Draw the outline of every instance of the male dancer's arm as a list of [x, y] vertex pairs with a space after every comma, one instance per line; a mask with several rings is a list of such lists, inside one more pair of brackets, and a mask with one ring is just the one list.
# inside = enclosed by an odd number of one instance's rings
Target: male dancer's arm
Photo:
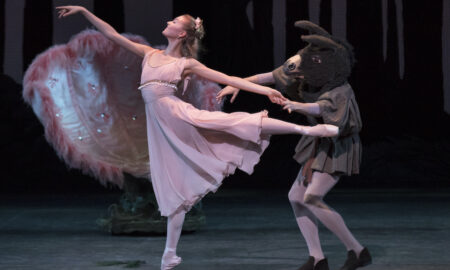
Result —
[[225, 74], [209, 68], [204, 65], [197, 60], [190, 57], [186, 62], [185, 67], [183, 74], [186, 75], [193, 73], [202, 77], [209, 80], [219, 83], [232, 86], [251, 92], [263, 95], [265, 95], [273, 102], [281, 105], [286, 98], [278, 91], [269, 87], [253, 83], [251, 81], [243, 79], [239, 77], [229, 76]]
[[[292, 83], [292, 79], [284, 74], [281, 66], [272, 72], [258, 74], [245, 78], [245, 80], [258, 84], [262, 85], [279, 84], [284, 84], [284, 85]], [[320, 116], [320, 107], [318, 103], [304, 103], [288, 100], [283, 102], [284, 107], [282, 108], [285, 109], [290, 113], [293, 111], [304, 114], [314, 116]], [[224, 96], [231, 94], [232, 96], [229, 103], [233, 103], [235, 99], [239, 92], [239, 89], [231, 86], [228, 86], [224, 88], [217, 94], [216, 98], [218, 102], [221, 102]]]
[[277, 68], [272, 72], [276, 89], [287, 95], [291, 100], [285, 100], [282, 105], [284, 105], [283, 109], [288, 110], [289, 114], [293, 111], [306, 115], [315, 117], [320, 116], [321, 112], [320, 107], [318, 103], [302, 103], [299, 94], [298, 89], [302, 78], [296, 78], [296, 77], [286, 73], [284, 65]]
[[289, 114], [293, 111], [303, 114], [312, 116], [317, 117], [317, 116], [321, 116], [321, 112], [320, 107], [318, 103], [305, 103], [288, 100], [285, 100], [282, 105], [284, 105], [283, 109], [288, 110]]

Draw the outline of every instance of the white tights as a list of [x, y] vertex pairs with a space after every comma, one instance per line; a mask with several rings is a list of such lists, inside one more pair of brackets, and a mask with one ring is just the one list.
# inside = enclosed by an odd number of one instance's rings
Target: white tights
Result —
[[316, 263], [320, 260], [324, 258], [320, 243], [318, 231], [318, 220], [320, 221], [341, 240], [348, 250], [354, 250], [358, 257], [363, 248], [350, 232], [340, 214], [328, 206], [322, 199], [328, 192], [338, 181], [338, 177], [334, 177], [326, 173], [314, 172], [312, 176], [312, 181], [306, 188], [303, 184], [301, 170], [290, 191], [288, 196], [301, 232], [304, 237], [307, 244], [310, 255], [314, 257]]

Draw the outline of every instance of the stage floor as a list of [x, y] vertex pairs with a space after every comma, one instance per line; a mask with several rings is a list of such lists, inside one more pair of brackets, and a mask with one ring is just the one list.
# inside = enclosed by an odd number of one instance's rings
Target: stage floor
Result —
[[[95, 223], [96, 219], [106, 214], [108, 205], [117, 201], [118, 195], [91, 194], [85, 195], [60, 195], [3, 195], [0, 199], [0, 269], [126, 269], [122, 266], [98, 266], [98, 262], [142, 260], [147, 261], [137, 269], [159, 269], [160, 257], [164, 246], [165, 236], [148, 237], [138, 236], [112, 236], [101, 231]], [[224, 190], [206, 197], [203, 202], [207, 223], [203, 228], [195, 233], [182, 236], [178, 250], [184, 261], [176, 270], [229, 270], [233, 269], [258, 270], [294, 270], [308, 258], [307, 248], [295, 222], [287, 197], [287, 190]], [[450, 191], [435, 192], [415, 190], [364, 190], [360, 191], [340, 190], [327, 195], [326, 201], [343, 216], [350, 229], [361, 243], [369, 248], [373, 257], [373, 264], [364, 268], [368, 270], [421, 269], [450, 270]], [[321, 241], [331, 269], [339, 269], [345, 259], [346, 251], [340, 241], [325, 228], [321, 227]]]

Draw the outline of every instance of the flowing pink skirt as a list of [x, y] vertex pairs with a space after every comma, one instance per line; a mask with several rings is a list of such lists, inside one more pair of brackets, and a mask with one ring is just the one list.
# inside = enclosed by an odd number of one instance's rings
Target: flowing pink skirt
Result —
[[180, 209], [188, 210], [204, 196], [211, 191], [215, 192], [221, 184], [224, 178], [234, 172], [238, 168], [250, 174], [269, 143], [269, 136], [261, 136], [261, 126], [262, 118], [267, 116], [267, 111], [251, 114], [243, 112], [228, 113], [200, 110], [172, 95], [153, 99], [152, 89], [143, 89], [142, 94], [146, 104], [147, 126], [147, 133], [149, 145], [150, 167], [152, 182], [160, 211], [163, 216], [168, 216]]

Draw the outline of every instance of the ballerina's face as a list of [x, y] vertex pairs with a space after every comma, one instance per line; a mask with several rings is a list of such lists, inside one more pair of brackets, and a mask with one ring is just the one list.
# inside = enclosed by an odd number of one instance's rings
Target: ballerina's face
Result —
[[185, 36], [186, 36], [186, 29], [185, 31], [186, 19], [182, 16], [178, 16], [172, 20], [167, 22], [167, 27], [163, 30], [162, 34], [167, 38], [181, 38]]

